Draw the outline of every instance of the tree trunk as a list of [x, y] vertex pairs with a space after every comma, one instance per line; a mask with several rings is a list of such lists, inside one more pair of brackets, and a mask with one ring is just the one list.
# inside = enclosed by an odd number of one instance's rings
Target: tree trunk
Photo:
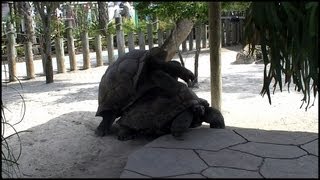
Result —
[[57, 63], [57, 67], [58, 73], [65, 73], [66, 71], [65, 66], [64, 49], [64, 44], [63, 46], [64, 39], [61, 37], [56, 37], [55, 40], [56, 57]]
[[196, 45], [196, 50], [197, 50], [201, 48], [201, 25], [200, 24], [196, 24], [195, 27], [195, 31]]
[[198, 48], [197, 47], [195, 55], [194, 68], [194, 77], [195, 75], [194, 85], [197, 85], [198, 83], [198, 69], [199, 61], [199, 57], [201, 50], [202, 49]]
[[188, 39], [185, 39], [182, 43], [182, 52], [186, 52], [187, 51], [187, 47], [186, 40]]
[[195, 26], [195, 30], [196, 46], [195, 58], [194, 65], [194, 76], [195, 74], [194, 86], [197, 86], [198, 80], [198, 64], [201, 47], [201, 24], [197, 23]]
[[182, 66], [185, 67], [185, 64], [182, 56], [180, 50], [178, 50], [178, 55]]
[[113, 39], [113, 35], [108, 32], [108, 24], [109, 20], [108, 7], [106, 2], [98, 1], [99, 19], [99, 24], [101, 31], [102, 35], [103, 35], [106, 37], [107, 41], [108, 61], [108, 63], [109, 65], [113, 63], [114, 61], [114, 48]]
[[44, 60], [46, 65], [45, 69], [46, 77], [46, 83], [52, 83], [53, 81], [53, 72], [51, 52], [51, 17], [56, 8], [58, 7], [59, 3], [55, 2], [34, 2], [35, 7], [37, 11], [40, 14], [43, 25], [44, 31], [44, 39], [45, 47], [44, 45], [45, 60]]
[[107, 3], [102, 1], [98, 1], [99, 20], [99, 24], [101, 32], [104, 36], [107, 36], [107, 32], [109, 32], [107, 30], [108, 26], [107, 25], [109, 18], [108, 12], [108, 8]]
[[83, 69], [89, 69], [90, 67], [90, 54], [89, 45], [88, 32], [86, 31], [85, 30], [82, 34], [82, 45], [83, 61]]
[[31, 14], [31, 8], [29, 4], [29, 2], [21, 2], [23, 5], [23, 10], [22, 8], [24, 18], [25, 28], [26, 37], [24, 38], [25, 44], [24, 42], [25, 52], [26, 67], [27, 73], [27, 79], [31, 79], [35, 78], [34, 66], [33, 59], [33, 53], [32, 49], [33, 43], [34, 34], [33, 21]]
[[168, 34], [170, 34], [168, 31], [170, 30], [167, 30], [163, 32], [163, 39], [166, 40], [168, 36]]
[[67, 27], [66, 32], [67, 30], [67, 43], [68, 51], [70, 66], [70, 71], [76, 71], [77, 69], [77, 65], [75, 53], [75, 48], [73, 34], [73, 27], [72, 22], [74, 17], [72, 15], [72, 10], [70, 5], [68, 3], [67, 8], [67, 18], [70, 18], [67, 21]]
[[181, 19], [183, 20], [178, 20], [175, 27], [170, 35], [165, 41], [161, 48], [167, 51], [168, 55], [167, 53], [166, 61], [170, 61], [175, 55], [180, 45], [187, 37], [189, 33], [190, 33], [194, 23], [191, 20], [187, 19]]
[[24, 22], [24, 18], [13, 18], [19, 16], [24, 17], [23, 12], [23, 2], [12, 2], [14, 3], [9, 3], [9, 7], [10, 11], [11, 22], [15, 28], [16, 34], [15, 33], [16, 39], [16, 43], [19, 44], [23, 43], [25, 38], [24, 37], [22, 30], [22, 26], [23, 28], [25, 26]]
[[189, 51], [192, 51], [193, 49], [193, 29], [191, 29], [189, 36], [188, 34], [189, 47]]
[[101, 66], [103, 65], [102, 54], [101, 39], [101, 35], [96, 35], [95, 40], [95, 45], [96, 57], [97, 65], [95, 66]]
[[8, 41], [7, 48], [7, 54], [9, 73], [9, 82], [12, 82], [17, 80], [16, 77], [16, 57], [17, 59], [15, 45], [16, 44], [15, 39], [15, 34], [13, 26], [13, 24], [9, 22], [7, 22], [7, 33], [8, 31], [7, 37]]
[[42, 60], [43, 74], [44, 76], [46, 73], [46, 64], [45, 59], [46, 61], [45, 48], [45, 42], [44, 35], [40, 34], [39, 40], [41, 41], [39, 41], [40, 47], [41, 56]]
[[50, 30], [51, 22], [51, 12], [49, 11], [47, 16], [46, 16], [44, 21], [44, 25], [45, 33], [44, 31], [45, 49], [45, 54], [46, 74], [46, 83], [53, 83], [53, 68], [52, 64], [51, 47], [51, 28]]
[[210, 53], [210, 60], [211, 92], [211, 106], [221, 111], [221, 100], [222, 88], [221, 67], [221, 48], [220, 37], [221, 29], [220, 31], [221, 25], [221, 18], [220, 14], [221, 8], [221, 2], [209, 2], [209, 31]]

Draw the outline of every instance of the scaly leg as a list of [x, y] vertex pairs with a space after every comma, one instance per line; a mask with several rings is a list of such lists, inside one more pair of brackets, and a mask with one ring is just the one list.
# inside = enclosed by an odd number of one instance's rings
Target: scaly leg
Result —
[[115, 114], [111, 111], [104, 111], [106, 112], [102, 112], [102, 115], [103, 119], [95, 131], [95, 134], [98, 136], [105, 136], [107, 134], [111, 134], [111, 127], [116, 118]]
[[182, 136], [185, 131], [189, 128], [191, 123], [192, 123], [193, 118], [193, 114], [191, 110], [189, 109], [187, 109], [177, 116], [173, 121], [171, 127], [171, 133], [175, 138], [179, 140], [183, 140]]

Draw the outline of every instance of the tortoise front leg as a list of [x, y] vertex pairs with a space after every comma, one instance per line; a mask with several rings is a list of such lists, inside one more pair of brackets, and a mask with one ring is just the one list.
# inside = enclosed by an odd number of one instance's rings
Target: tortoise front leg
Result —
[[194, 74], [188, 69], [182, 66], [181, 65], [180, 63], [176, 61], [172, 61], [166, 62], [151, 58], [151, 60], [147, 61], [147, 65], [150, 70], [152, 71], [156, 70], [160, 70], [165, 72], [169, 74], [174, 78], [179, 77], [183, 80], [189, 85], [191, 84], [191, 83], [195, 78]]
[[103, 119], [100, 123], [96, 130], [95, 129], [95, 134], [98, 136], [105, 136], [107, 134], [111, 134], [111, 127], [116, 118], [115, 113], [114, 113], [111, 111], [106, 111], [102, 112], [102, 114]]
[[191, 124], [193, 119], [193, 114], [192, 110], [188, 109], [187, 109], [184, 111], [175, 118], [172, 123], [171, 128], [171, 133], [175, 138], [179, 140], [183, 140], [183, 136], [182, 138], [183, 133], [187, 131]]

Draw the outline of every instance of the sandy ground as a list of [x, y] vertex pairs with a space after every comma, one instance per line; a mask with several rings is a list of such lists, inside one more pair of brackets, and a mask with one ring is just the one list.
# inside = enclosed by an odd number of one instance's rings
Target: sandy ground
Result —
[[[152, 140], [143, 137], [133, 140], [123, 142], [117, 140], [115, 136], [98, 137], [94, 136], [94, 130], [102, 119], [94, 116], [98, 105], [97, 96], [99, 82], [107, 67], [108, 66], [95, 67], [95, 54], [91, 53], [92, 68], [91, 69], [54, 75], [54, 84], [45, 84], [45, 77], [40, 75], [42, 71], [41, 61], [35, 61], [36, 72], [39, 76], [32, 80], [22, 80], [22, 89], [18, 83], [11, 83], [6, 86], [2, 85], [2, 101], [9, 110], [4, 110], [6, 118], [12, 125], [22, 118], [22, 101], [15, 89], [22, 94], [25, 101], [25, 115], [22, 122], [14, 126], [16, 130], [25, 132], [20, 133], [22, 148], [21, 156], [19, 160], [21, 177], [50, 177], [54, 178], [61, 177], [98, 177], [119, 178], [129, 154]], [[302, 108], [300, 109], [302, 94], [295, 91], [293, 85], [290, 89], [290, 94], [285, 87], [282, 92], [278, 91], [272, 96], [272, 105], [268, 103], [267, 96], [263, 97], [259, 94], [262, 86], [263, 64], [231, 65], [239, 50], [238, 46], [229, 48], [221, 48], [223, 95], [222, 93], [222, 112], [225, 118], [226, 126], [264, 129], [269, 130], [301, 131], [318, 133], [318, 96], [314, 106], [306, 111]], [[209, 52], [205, 51], [200, 55], [199, 66], [199, 88], [194, 90], [199, 96], [206, 99], [210, 102], [210, 73]], [[186, 67], [193, 71], [194, 53], [184, 53]], [[17, 136], [12, 136], [9, 140], [11, 146], [18, 154], [19, 145]], [[20, 78], [26, 75], [24, 63], [19, 63], [17, 67], [21, 70], [17, 72]], [[13, 133], [13, 129], [5, 126], [5, 137]], [[81, 56], [77, 56], [79, 68], [81, 66]], [[2, 72], [2, 82], [6, 76]], [[66, 62], [68, 69], [68, 56]]]

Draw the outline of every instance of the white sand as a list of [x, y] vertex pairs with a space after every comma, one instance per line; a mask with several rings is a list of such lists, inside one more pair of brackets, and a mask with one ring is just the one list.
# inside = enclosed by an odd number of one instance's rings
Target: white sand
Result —
[[[107, 67], [95, 67], [95, 53], [91, 53], [92, 68], [91, 69], [54, 75], [54, 83], [46, 84], [44, 76], [38, 76], [32, 80], [22, 80], [23, 89], [20, 88], [18, 83], [10, 83], [7, 87], [2, 85], [2, 102], [11, 111], [5, 110], [6, 119], [13, 124], [21, 119], [21, 100], [12, 87], [16, 88], [24, 96], [26, 108], [25, 116], [22, 122], [14, 126], [19, 131], [26, 130], [31, 131], [20, 133], [23, 151], [19, 160], [22, 177], [119, 177], [129, 154], [151, 140], [141, 138], [124, 142], [116, 140], [116, 136], [96, 137], [93, 131], [101, 121], [101, 117], [95, 117], [95, 112], [97, 108], [97, 102], [98, 84]], [[306, 111], [302, 108], [300, 109], [302, 94], [293, 90], [295, 86], [292, 86], [289, 94], [285, 85], [282, 93], [278, 91], [272, 96], [272, 105], [269, 105], [267, 96], [263, 97], [259, 94], [262, 86], [263, 64], [235, 65], [230, 65], [235, 59], [237, 52], [232, 50], [239, 48], [230, 49], [223, 48], [221, 53], [223, 90], [222, 97], [222, 112], [225, 118], [226, 126], [264, 129], [269, 130], [301, 131], [318, 133], [318, 96], [314, 106]], [[206, 99], [210, 102], [210, 75], [209, 52], [205, 51], [200, 55], [199, 66], [199, 76], [200, 88], [194, 90], [199, 96]], [[186, 67], [193, 71], [194, 53], [184, 54]], [[18, 75], [21, 78], [26, 75], [24, 63], [17, 63]], [[38, 59], [35, 64], [37, 74], [42, 73], [42, 64]], [[10, 141], [14, 149], [19, 149], [14, 136]], [[12, 134], [13, 130], [5, 126], [5, 136]], [[78, 66], [82, 67], [82, 56], [78, 54]], [[66, 67], [69, 68], [69, 59], [66, 55]], [[107, 51], [102, 52], [106, 60]], [[2, 72], [2, 82], [6, 76]], [[56, 67], [55, 59], [53, 59], [55, 71]]]

